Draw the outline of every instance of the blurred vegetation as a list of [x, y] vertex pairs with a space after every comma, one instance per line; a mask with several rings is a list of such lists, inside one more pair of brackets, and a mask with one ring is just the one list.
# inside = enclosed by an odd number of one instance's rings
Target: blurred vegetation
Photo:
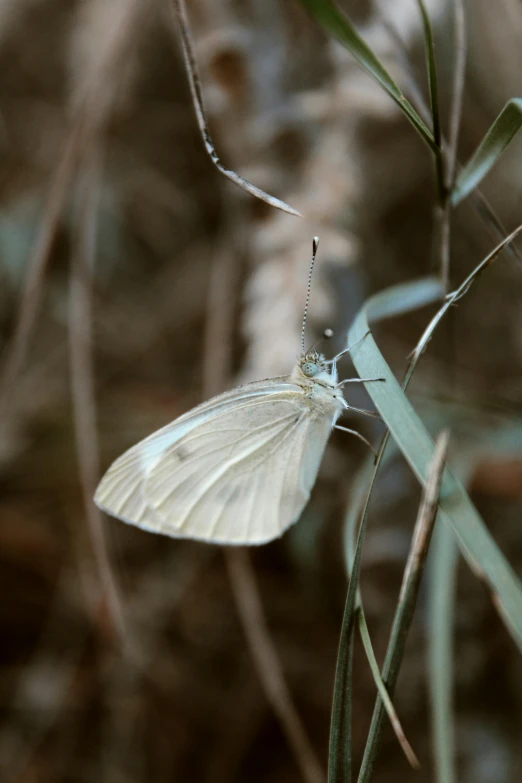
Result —
[[[2, 613], [0, 759], [1, 780], [19, 783], [131, 783], [322, 780], [326, 764], [334, 673], [346, 588], [343, 519], [355, 495], [366, 454], [361, 443], [339, 432], [332, 436], [311, 501], [300, 522], [279, 541], [251, 552], [257, 591], [247, 558], [204, 545], [157, 537], [98, 515], [90, 499], [99, 475], [123, 450], [225, 385], [288, 373], [296, 358], [313, 234], [322, 239], [311, 299], [310, 339], [333, 327], [332, 351], [343, 346], [347, 328], [368, 295], [438, 271], [436, 193], [433, 156], [394, 103], [343, 48], [325, 35], [299, 2], [193, 2], [188, 8], [213, 140], [224, 164], [303, 213], [302, 219], [282, 213], [240, 191], [213, 168], [201, 140], [168, 2], [4, 0], [0, 7], [0, 150], [3, 174], [0, 201], [0, 333], [2, 342], [0, 471]], [[450, 427], [450, 460], [503, 553], [517, 573], [522, 572], [522, 398], [521, 257], [506, 250], [438, 328], [410, 386], [410, 398], [432, 435]], [[458, 783], [516, 783], [521, 780], [522, 668], [521, 658], [488, 593], [462, 559], [455, 560], [456, 601], [437, 591], [437, 577], [451, 583], [452, 573], [431, 567], [421, 589], [393, 702], [422, 769], [411, 770], [389, 725], [385, 726], [374, 780], [384, 783], [453, 780], [435, 762], [431, 734], [429, 671], [436, 638], [447, 632], [453, 648], [452, 707]], [[368, 519], [359, 583], [377, 660], [382, 665], [420, 498], [419, 486], [403, 458], [392, 449], [380, 469]], [[467, 161], [508, 100], [520, 95], [522, 8], [516, 0], [467, 3], [467, 61], [458, 160]], [[449, 280], [454, 289], [520, 220], [522, 181], [520, 140], [515, 140], [481, 184], [482, 200], [472, 196], [452, 211]], [[415, 0], [359, 2], [342, 3], [362, 36], [431, 128], [422, 20]], [[426, 3], [433, 28], [443, 135], [448, 133], [455, 60], [453, 1]], [[431, 307], [378, 324], [375, 337], [391, 367], [402, 379], [409, 355], [436, 309]], [[356, 638], [352, 700], [354, 764], [362, 759], [375, 699], [375, 686], [360, 643]], [[384, 425], [354, 417], [348, 422], [377, 443]], [[446, 600], [447, 622], [442, 630], [433, 624], [433, 596]], [[349, 390], [352, 404], [369, 407], [364, 391]], [[436, 526], [435, 550], [452, 551]], [[260, 638], [269, 653], [252, 657]]]

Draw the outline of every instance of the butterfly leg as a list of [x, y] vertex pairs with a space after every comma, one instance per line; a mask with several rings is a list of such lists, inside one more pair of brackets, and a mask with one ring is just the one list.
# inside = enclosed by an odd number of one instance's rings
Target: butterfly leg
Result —
[[376, 412], [371, 411], [352, 406], [347, 403], [346, 400], [343, 400], [344, 409], [347, 411], [352, 411], [360, 413], [377, 419], [382, 420], [380, 415]]
[[350, 379], [345, 379], [340, 382], [336, 384], [336, 388], [339, 388], [346, 384], [351, 383], [358, 383], [363, 382], [361, 383], [372, 382], [385, 382], [386, 378], [348, 378]]
[[372, 445], [366, 438], [356, 431], [339, 425], [335, 425], [335, 429], [351, 434], [355, 436], [364, 442], [371, 450], [374, 455], [377, 456], [376, 452]]

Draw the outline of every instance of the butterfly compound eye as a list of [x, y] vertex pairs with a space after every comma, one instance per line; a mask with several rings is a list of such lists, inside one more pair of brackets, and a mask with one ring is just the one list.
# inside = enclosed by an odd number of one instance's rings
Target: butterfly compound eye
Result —
[[315, 376], [317, 374], [319, 369], [316, 363], [312, 362], [304, 362], [301, 367], [302, 371], [306, 376], [311, 377]]

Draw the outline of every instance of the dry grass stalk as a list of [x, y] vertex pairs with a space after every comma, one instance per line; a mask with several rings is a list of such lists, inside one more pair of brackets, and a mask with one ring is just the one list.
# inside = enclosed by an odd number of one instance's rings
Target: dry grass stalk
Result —
[[247, 551], [242, 548], [234, 548], [226, 552], [226, 562], [237, 606], [257, 671], [266, 694], [292, 749], [304, 780], [308, 783], [323, 783], [325, 777], [295, 706], [283, 673], [280, 661], [267, 628], [253, 571]]
[[139, 5], [135, 0], [127, 0], [124, 5], [126, 13], [118, 17], [115, 25], [106, 37], [106, 48], [101, 52], [96, 48], [92, 53], [96, 60], [96, 67], [88, 71], [88, 79], [79, 81], [72, 100], [76, 105], [61, 157], [55, 170], [44, 216], [29, 261], [12, 338], [7, 350], [0, 381], [1, 398], [4, 415], [7, 411], [17, 378], [23, 367], [31, 335], [39, 313], [46, 270], [62, 215], [65, 201], [80, 160], [109, 119], [120, 84], [119, 73], [128, 56], [132, 53], [141, 17], [138, 13]]
[[[280, 659], [266, 623], [255, 575], [247, 550], [227, 547], [223, 550], [232, 592], [239, 616], [261, 684], [293, 752], [304, 779], [308, 783], [323, 783], [324, 775], [310, 740], [295, 705], [284, 675]], [[205, 396], [211, 396], [225, 386], [230, 366], [233, 338], [232, 332], [233, 322], [234, 281], [237, 276], [237, 253], [228, 243], [216, 252], [209, 282], [206, 333], [203, 376]]]
[[[78, 216], [75, 248], [72, 252], [70, 273], [69, 314], [69, 354], [70, 374], [77, 456], [85, 510], [90, 534], [90, 538], [100, 578], [108, 603], [113, 630], [120, 637], [120, 641], [125, 641], [125, 627], [122, 607], [113, 575], [102, 516], [92, 500], [100, 474], [92, 346], [92, 289], [97, 240], [97, 221], [102, 171], [101, 150], [93, 150], [93, 156], [89, 166], [84, 168], [83, 175], [79, 181]], [[99, 607], [101, 596], [93, 594], [91, 610], [94, 619], [100, 618]]]

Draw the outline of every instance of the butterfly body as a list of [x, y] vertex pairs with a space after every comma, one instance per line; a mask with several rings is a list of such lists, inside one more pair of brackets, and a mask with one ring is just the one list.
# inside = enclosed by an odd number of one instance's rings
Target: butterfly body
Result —
[[186, 537], [225, 544], [261, 544], [280, 536], [300, 515], [309, 497], [329, 435], [346, 404], [337, 382], [335, 363], [328, 363], [321, 354], [311, 351], [302, 356], [290, 376], [251, 383], [220, 395], [194, 409], [134, 446], [113, 463], [101, 481], [95, 496], [97, 506], [123, 521], [173, 537]]

